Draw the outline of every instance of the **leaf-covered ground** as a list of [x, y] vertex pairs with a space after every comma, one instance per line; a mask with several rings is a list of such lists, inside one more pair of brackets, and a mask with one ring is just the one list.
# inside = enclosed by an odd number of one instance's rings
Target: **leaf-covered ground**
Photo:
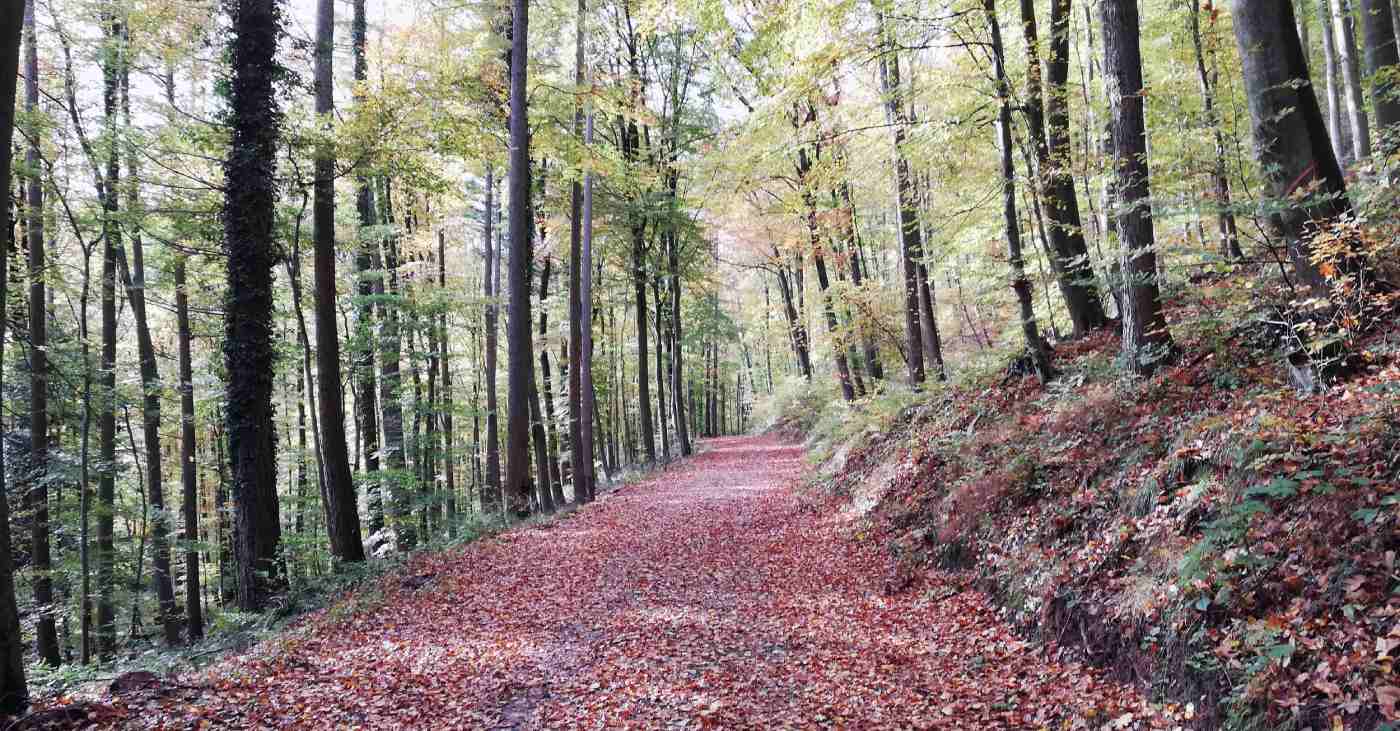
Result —
[[919, 580], [891, 580], [890, 559], [831, 506], [814, 504], [797, 490], [805, 465], [801, 450], [770, 437], [715, 439], [699, 456], [548, 525], [522, 528], [451, 551], [423, 556], [366, 594], [310, 618], [298, 631], [183, 683], [199, 690], [110, 698], [108, 721], [133, 725], [300, 728], [362, 727], [375, 728], [1083, 728], [1139, 726], [1151, 713], [1141, 696], [1082, 667], [1059, 664], [1013, 635], [982, 596]]

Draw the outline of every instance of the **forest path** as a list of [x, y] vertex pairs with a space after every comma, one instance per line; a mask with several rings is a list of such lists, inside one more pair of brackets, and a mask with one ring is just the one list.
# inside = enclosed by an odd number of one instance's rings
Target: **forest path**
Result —
[[889, 595], [883, 590], [890, 560], [879, 546], [859, 538], [838, 511], [805, 504], [794, 489], [805, 468], [801, 449], [766, 436], [708, 440], [702, 453], [551, 524], [529, 527], [414, 561], [409, 573], [384, 582], [381, 594], [362, 597], [355, 610], [329, 610], [311, 618], [294, 636], [212, 671], [219, 688], [193, 705], [217, 725], [282, 727], [461, 728], [1070, 728], [1138, 718], [1145, 705], [1138, 695], [1078, 666], [1057, 664], [1013, 635], [981, 595], [925, 586]]

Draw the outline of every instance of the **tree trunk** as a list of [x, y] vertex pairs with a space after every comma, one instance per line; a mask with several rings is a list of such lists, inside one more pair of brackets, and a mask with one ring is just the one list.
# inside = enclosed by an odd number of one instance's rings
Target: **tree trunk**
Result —
[[1380, 143], [1387, 148], [1394, 147], [1386, 138], [1391, 126], [1400, 121], [1400, 100], [1395, 97], [1396, 91], [1393, 77], [1400, 62], [1392, 16], [1391, 0], [1361, 0], [1361, 12], [1365, 49], [1366, 71], [1372, 85], [1371, 93]]
[[[8, 499], [5, 481], [3, 440], [0, 440], [0, 714], [20, 714], [28, 705], [28, 694], [23, 661], [24, 650], [16, 602]], [[25, 15], [25, 3], [21, 0], [5, 0], [0, 7], [0, 180], [11, 181], [14, 122], [22, 22]], [[6, 302], [5, 292], [8, 282], [7, 265], [13, 228], [5, 225], [0, 232], [0, 302]], [[4, 332], [7, 321], [6, 309], [0, 306], [0, 385], [3, 385], [3, 358]]]
[[1340, 164], [1343, 168], [1355, 160], [1349, 125], [1344, 118], [1345, 114], [1342, 99], [1340, 66], [1336, 50], [1336, 33], [1333, 26], [1329, 0], [1316, 0], [1317, 11], [1324, 58], [1324, 73], [1326, 82], [1327, 106], [1327, 126]]
[[[455, 537], [459, 511], [456, 477], [456, 463], [454, 416], [455, 402], [453, 393], [452, 366], [448, 341], [449, 335], [447, 313], [445, 309], [439, 316], [438, 327], [439, 359], [441, 371], [441, 395], [443, 438], [443, 462], [445, 477], [445, 508], [448, 537]], [[446, 284], [445, 231], [438, 231], [439, 290], [445, 300], [448, 296]]]
[[1015, 196], [1015, 177], [1011, 133], [1011, 107], [1010, 90], [1005, 71], [1003, 46], [994, 0], [983, 0], [983, 7], [990, 32], [995, 79], [997, 87], [998, 111], [997, 133], [1001, 164], [1003, 209], [1006, 231], [1008, 260], [1011, 268], [1012, 286], [1018, 301], [1022, 329], [1031, 366], [1035, 375], [1042, 383], [1051, 379], [1053, 372], [1035, 318], [1030, 284], [1025, 274]]
[[[114, 658], [116, 645], [115, 608], [115, 565], [114, 534], [116, 437], [115, 392], [116, 331], [117, 325], [116, 294], [116, 254], [121, 241], [121, 231], [118, 221], [119, 147], [113, 143], [108, 150], [104, 187], [101, 197], [103, 208], [103, 251], [101, 283], [101, 348], [98, 384], [100, 394], [98, 507], [96, 524], [97, 594], [95, 623], [99, 658], [105, 662]], [[106, 131], [110, 139], [117, 140], [121, 23], [114, 15], [103, 17], [105, 49], [102, 66], [104, 82], [103, 101]]]
[[[1352, 0], [1327, 0], [1330, 4], [1333, 17], [1333, 28], [1336, 35], [1335, 46], [1344, 82], [1342, 91], [1356, 160], [1368, 159], [1371, 154], [1370, 129], [1361, 86], [1362, 78], [1355, 36], [1355, 25], [1352, 9]], [[1290, 4], [1289, 15], [1293, 11]]]
[[632, 279], [636, 320], [637, 372], [637, 384], [639, 399], [640, 438], [647, 464], [656, 464], [654, 429], [652, 421], [648, 351], [647, 307], [646, 303], [645, 220], [638, 214], [632, 225]]
[[276, 193], [275, 169], [280, 120], [275, 94], [275, 81], [282, 72], [274, 56], [281, 25], [281, 8], [278, 0], [235, 0], [228, 5], [231, 16], [230, 149], [225, 165], [225, 178], [240, 184], [226, 187], [223, 214], [228, 281], [225, 308], [226, 331], [224, 350], [228, 379], [226, 397], [234, 499], [237, 507], [235, 549], [238, 565], [238, 605], [244, 612], [265, 609], [273, 593], [284, 586], [284, 573], [278, 554], [281, 530], [276, 489], [276, 462], [272, 399], [276, 356], [271, 325], [274, 312], [272, 270], [277, 258], [273, 228]]
[[499, 246], [492, 229], [496, 216], [493, 200], [495, 184], [493, 167], [488, 163], [485, 180], [484, 252], [484, 271], [483, 286], [485, 300], [485, 366], [487, 411], [486, 440], [486, 488], [481, 497], [483, 512], [489, 514], [497, 513], [502, 506], [497, 383], [498, 328], [500, 295], [497, 286], [499, 279]]
[[1100, 8], [1104, 39], [1105, 77], [1111, 115], [1118, 233], [1121, 238], [1121, 266], [1124, 283], [1121, 304], [1123, 359], [1128, 369], [1139, 374], [1149, 373], [1171, 352], [1172, 342], [1162, 310], [1157, 280], [1157, 268], [1150, 202], [1138, 12], [1136, 0], [1103, 0]]
[[[378, 268], [377, 238], [367, 230], [376, 225], [375, 200], [369, 178], [361, 173], [356, 180], [357, 193], [356, 202], [360, 229], [355, 254], [356, 285], [354, 345], [352, 349], [356, 416], [368, 485], [369, 531], [373, 536], [385, 527], [383, 496], [384, 486], [379, 474], [380, 464], [380, 442], [374, 357], [375, 343], [373, 298], [375, 291], [375, 272]], [[354, 98], [357, 105], [362, 101], [360, 85], [367, 80], [367, 61], [366, 57], [367, 25], [364, 0], [353, 0], [353, 11], [351, 27], [354, 79], [356, 83]]]
[[876, 11], [877, 33], [881, 45], [880, 78], [887, 123], [894, 129], [894, 146], [901, 256], [904, 284], [904, 314], [907, 348], [907, 358], [910, 386], [917, 390], [925, 380], [924, 346], [920, 320], [918, 276], [918, 265], [922, 257], [921, 229], [918, 221], [917, 204], [909, 163], [903, 152], [907, 120], [902, 100], [898, 53], [888, 33], [883, 13]]
[[197, 453], [191, 347], [191, 329], [186, 278], [186, 258], [178, 255], [174, 267], [181, 408], [181, 463], [183, 534], [185, 545], [185, 610], [188, 640], [192, 645], [203, 638], [203, 615], [200, 601], [199, 536], [198, 522]]
[[530, 514], [529, 445], [530, 414], [529, 407], [533, 366], [530, 310], [531, 246], [533, 219], [530, 200], [531, 182], [526, 89], [528, 54], [528, 0], [511, 0], [510, 65], [509, 176], [509, 228], [510, 254], [509, 269], [508, 367], [506, 465], [504, 489], [508, 511], [521, 518]]
[[543, 392], [542, 397], [544, 412], [543, 426], [547, 436], [547, 459], [549, 471], [552, 502], [557, 506], [562, 506], [565, 500], [562, 489], [562, 471], [558, 458], [559, 440], [557, 434], [557, 429], [549, 354], [549, 348], [545, 345], [548, 334], [548, 309], [546, 304], [552, 269], [552, 259], [546, 254], [543, 270], [540, 279], [540, 299], [539, 332], [541, 339], [541, 346], [539, 358], [540, 376]]
[[1200, 85], [1206, 122], [1211, 129], [1215, 145], [1212, 173], [1221, 255], [1228, 260], [1238, 260], [1244, 256], [1239, 243], [1236, 221], [1232, 208], [1232, 200], [1226, 165], [1226, 148], [1224, 136], [1216, 106], [1214, 85], [1206, 67], [1199, 21], [1199, 7], [1192, 1], [1189, 16], [1189, 27], [1192, 39], [1198, 80]]
[[[340, 347], [336, 324], [335, 219], [335, 153], [332, 145], [326, 144], [316, 151], [313, 211], [315, 282], [316, 353], [320, 410], [322, 494], [331, 555], [343, 561], [363, 561], [365, 556], [345, 428], [344, 400], [341, 390]], [[334, 0], [318, 0], [315, 60], [315, 90], [316, 112], [323, 124], [329, 125], [333, 114]]]
[[1078, 201], [1073, 182], [1070, 146], [1067, 77], [1068, 73], [1071, 0], [1051, 0], [1051, 37], [1045, 84], [1042, 90], [1034, 0], [1020, 0], [1021, 18], [1027, 49], [1028, 68], [1025, 113], [1029, 138], [1036, 154], [1036, 181], [1046, 203], [1045, 215], [1049, 220], [1048, 239], [1051, 265], [1071, 319], [1076, 337], [1105, 325], [1107, 320], [1099, 294], [1082, 230]]
[[[1236, 39], [1241, 52], [1244, 80], [1249, 102], [1256, 153], [1262, 164], [1270, 195], [1285, 204], [1270, 220], [1285, 241], [1297, 275], [1320, 296], [1328, 295], [1328, 283], [1311, 259], [1309, 241], [1318, 221], [1328, 221], [1351, 211], [1343, 176], [1330, 144], [1299, 42], [1293, 27], [1291, 6], [1280, 8], [1263, 0], [1236, 0], [1234, 16]], [[1306, 198], [1298, 199], [1299, 190], [1312, 191]]]
[[401, 388], [401, 345], [400, 316], [401, 296], [399, 276], [398, 237], [392, 230], [395, 224], [389, 183], [385, 180], [380, 197], [382, 224], [392, 231], [378, 237], [382, 250], [383, 273], [375, 285], [379, 301], [380, 334], [379, 343], [380, 358], [379, 395], [382, 411], [384, 468], [388, 474], [384, 476], [389, 489], [390, 514], [396, 521], [393, 525], [398, 550], [406, 550], [416, 542], [411, 521], [407, 519], [406, 483], [411, 481], [407, 473]]
[[[28, 308], [30, 391], [29, 417], [31, 470], [25, 502], [30, 514], [33, 596], [40, 613], [36, 626], [36, 647], [39, 658], [52, 667], [61, 663], [60, 649], [54, 618], [54, 603], [48, 501], [49, 444], [46, 286], [44, 281], [46, 262], [44, 235], [44, 186], [41, 174], [40, 129], [36, 122], [31, 122], [26, 146], [25, 229], [28, 245], [28, 269], [29, 291]], [[24, 11], [25, 63], [25, 113], [37, 121], [39, 99], [37, 37], [34, 1], [30, 1]]]
[[[569, 299], [569, 352], [572, 356], [568, 371], [569, 436], [573, 498], [576, 505], [587, 501], [588, 480], [592, 467], [592, 431], [584, 394], [582, 373], [585, 361], [591, 359], [591, 348], [584, 348], [584, 328], [591, 328], [591, 322], [585, 320], [583, 278], [589, 275], [589, 263], [583, 258], [582, 243], [584, 233], [583, 206], [584, 183], [580, 181], [571, 185]], [[585, 116], [582, 94], [585, 84], [584, 40], [586, 27], [586, 0], [578, 0], [576, 20], [575, 83], [579, 93], [575, 101], [574, 134], [580, 139], [584, 138]], [[585, 178], [590, 174], [585, 168]]]

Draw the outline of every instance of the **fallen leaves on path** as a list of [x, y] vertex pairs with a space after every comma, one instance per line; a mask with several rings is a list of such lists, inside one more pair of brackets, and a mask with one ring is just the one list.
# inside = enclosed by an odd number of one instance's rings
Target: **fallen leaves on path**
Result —
[[457, 549], [414, 559], [405, 574], [383, 580], [373, 596], [316, 614], [287, 639], [262, 646], [207, 673], [208, 691], [125, 708], [128, 723], [176, 727], [305, 728], [699, 729], [704, 728], [1122, 728], [1148, 725], [1151, 710], [1138, 694], [1078, 666], [1060, 664], [1014, 636], [982, 595], [919, 582], [892, 594], [885, 581], [891, 561], [875, 544], [854, 539], [837, 510], [815, 509], [794, 492], [804, 469], [801, 450], [767, 437], [716, 439], [698, 456], [551, 524], [516, 530]]

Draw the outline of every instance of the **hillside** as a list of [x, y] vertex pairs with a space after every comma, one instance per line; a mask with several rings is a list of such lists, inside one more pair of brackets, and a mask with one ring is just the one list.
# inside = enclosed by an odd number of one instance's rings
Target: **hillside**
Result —
[[1278, 351], [1260, 334], [1269, 313], [1251, 309], [1244, 292], [1279, 284], [1265, 272], [1202, 279], [1172, 296], [1166, 309], [1181, 350], [1174, 362], [1149, 378], [1129, 378], [1113, 367], [1118, 336], [1111, 328], [1054, 348], [1058, 377], [1043, 385], [1029, 377], [995, 371], [915, 396], [904, 393], [850, 406], [789, 393], [780, 429], [806, 435], [819, 465], [816, 485], [848, 500], [863, 516], [869, 539], [887, 548], [900, 567], [895, 585], [926, 579], [988, 591], [1000, 606], [1001, 616], [1050, 648], [1054, 657], [1082, 658], [1161, 700], [1190, 704], [1202, 728], [1385, 728], [1399, 718], [1400, 686], [1392, 674], [1392, 652], [1400, 646], [1397, 512], [1400, 495], [1400, 329], [1386, 326], [1365, 339], [1355, 371], [1315, 394], [1300, 393]]

